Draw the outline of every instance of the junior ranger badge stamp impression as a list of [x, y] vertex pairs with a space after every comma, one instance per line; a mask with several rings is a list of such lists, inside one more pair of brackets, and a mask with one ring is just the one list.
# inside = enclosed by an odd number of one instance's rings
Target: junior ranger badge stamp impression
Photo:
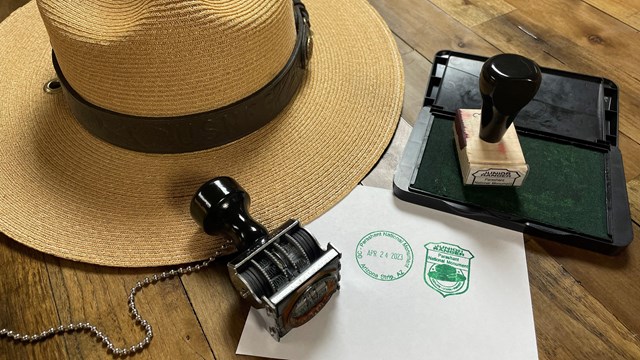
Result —
[[425, 245], [426, 251], [426, 257], [424, 275], [424, 280], [427, 285], [439, 293], [444, 297], [462, 294], [468, 290], [469, 286], [471, 261], [474, 257], [470, 251], [453, 244], [441, 242], [442, 243], [429, 243]]

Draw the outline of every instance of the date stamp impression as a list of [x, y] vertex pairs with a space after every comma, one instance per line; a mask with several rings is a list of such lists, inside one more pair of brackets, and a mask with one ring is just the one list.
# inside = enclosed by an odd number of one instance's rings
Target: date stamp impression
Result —
[[358, 243], [356, 247], [355, 255], [358, 266], [365, 274], [374, 279], [382, 281], [393, 281], [401, 278], [408, 273], [413, 264], [414, 258], [413, 251], [409, 243], [399, 235], [390, 231], [379, 230], [370, 233], [364, 236]]

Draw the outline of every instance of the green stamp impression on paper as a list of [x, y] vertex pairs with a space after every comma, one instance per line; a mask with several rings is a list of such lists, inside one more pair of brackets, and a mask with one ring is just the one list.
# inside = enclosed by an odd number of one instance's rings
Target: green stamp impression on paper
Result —
[[385, 281], [391, 281], [399, 279], [408, 273], [413, 264], [414, 256], [411, 247], [407, 241], [399, 235], [393, 232], [381, 230], [372, 232], [366, 235], [358, 242], [355, 253], [357, 264], [364, 273], [374, 279]]
[[470, 251], [453, 244], [441, 242], [442, 243], [429, 243], [424, 246], [427, 250], [425, 263], [424, 278], [425, 283], [444, 297], [462, 294], [468, 290], [470, 277], [471, 261], [474, 257]]

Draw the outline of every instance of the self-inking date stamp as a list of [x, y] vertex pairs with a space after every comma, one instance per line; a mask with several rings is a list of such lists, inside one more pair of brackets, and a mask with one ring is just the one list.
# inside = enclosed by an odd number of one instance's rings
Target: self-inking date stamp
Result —
[[529, 170], [515, 128], [511, 126], [519, 111], [532, 100], [539, 88], [542, 80], [541, 71], [537, 64], [531, 60], [516, 54], [501, 54], [488, 59], [483, 65], [480, 76], [479, 85], [482, 98], [482, 109], [458, 109], [454, 123], [455, 139], [463, 180], [466, 185], [482, 185], [521, 186]]
[[197, 192], [191, 201], [191, 215], [209, 235], [222, 230], [232, 238], [241, 254], [227, 264], [232, 283], [241, 296], [260, 312], [271, 335], [278, 340], [292, 329], [302, 325], [315, 316], [327, 303], [335, 292], [339, 289], [340, 254], [330, 243], [324, 251], [316, 239], [300, 225], [297, 220], [290, 220], [274, 231], [270, 235], [264, 227], [251, 218], [248, 212], [250, 201], [249, 195], [230, 177], [219, 177], [206, 182]]

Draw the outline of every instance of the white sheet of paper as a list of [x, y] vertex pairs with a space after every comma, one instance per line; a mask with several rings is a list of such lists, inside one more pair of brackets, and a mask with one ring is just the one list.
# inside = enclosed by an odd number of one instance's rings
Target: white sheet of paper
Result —
[[[317, 316], [304, 325], [289, 332], [280, 342], [276, 342], [264, 328], [263, 321], [254, 309], [250, 311], [236, 353], [289, 359], [537, 359], [537, 349], [523, 239], [522, 234], [401, 201], [388, 190], [358, 186], [350, 195], [324, 215], [306, 227], [323, 245], [329, 242], [342, 253], [341, 288]], [[408, 261], [412, 252], [412, 265]]]

